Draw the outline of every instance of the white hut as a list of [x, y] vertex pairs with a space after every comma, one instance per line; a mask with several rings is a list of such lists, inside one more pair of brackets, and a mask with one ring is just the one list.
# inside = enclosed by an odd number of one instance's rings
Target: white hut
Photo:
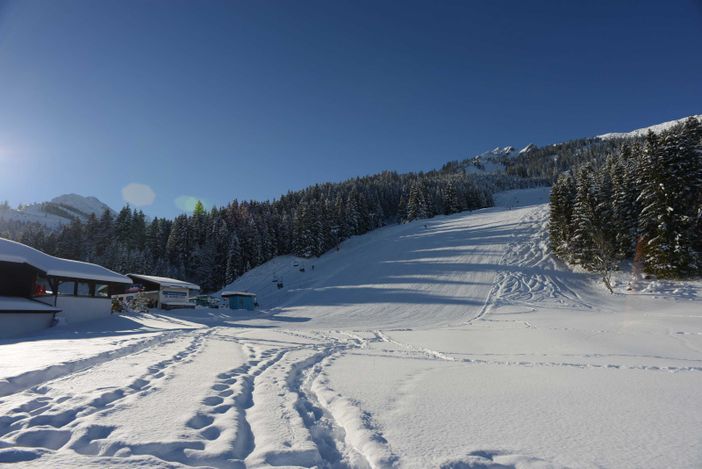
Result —
[[[63, 317], [68, 323], [72, 323], [107, 317], [111, 314], [111, 294], [132, 283], [131, 279], [101, 266], [90, 263], [57, 258], [20, 243], [0, 238], [0, 297], [31, 299], [31, 303], [23, 302], [27, 306], [40, 302], [61, 311], [56, 317]], [[17, 300], [11, 303], [7, 300], [7, 304], [18, 305]], [[13, 314], [19, 314], [17, 308]]]
[[172, 278], [131, 273], [126, 275], [133, 281], [133, 287], [128, 289], [126, 293], [116, 296], [127, 301], [131, 300], [140, 292], [144, 295], [149, 303], [149, 307], [163, 309], [194, 308], [195, 304], [193, 298], [199, 294], [200, 290], [200, 286], [192, 283]]

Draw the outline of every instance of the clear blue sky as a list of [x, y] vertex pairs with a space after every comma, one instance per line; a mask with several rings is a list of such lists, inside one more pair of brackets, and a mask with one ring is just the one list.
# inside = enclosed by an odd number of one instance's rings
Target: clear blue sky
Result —
[[152, 205], [142, 207], [150, 215], [172, 216], [180, 212], [173, 201], [180, 196], [192, 196], [220, 205], [234, 199], [269, 199], [316, 182], [335, 181], [388, 169], [403, 171], [425, 170], [499, 146], [549, 143], [611, 131], [626, 130], [702, 112], [702, 3], [698, 1], [362, 1], [127, 1], [0, 0], [0, 198], [16, 203], [39, 201], [67, 192], [94, 195], [117, 209], [123, 205], [121, 189], [132, 182], [149, 185], [157, 195]]

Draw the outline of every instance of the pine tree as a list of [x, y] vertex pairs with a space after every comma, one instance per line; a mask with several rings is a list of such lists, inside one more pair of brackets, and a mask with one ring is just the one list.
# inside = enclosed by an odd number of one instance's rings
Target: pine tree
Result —
[[550, 200], [550, 211], [549, 230], [551, 247], [556, 254], [562, 257], [567, 258], [570, 252], [569, 247], [570, 242], [573, 235], [572, 230], [572, 217], [575, 195], [576, 191], [574, 178], [569, 174], [562, 174], [554, 184], [551, 191]]
[[406, 221], [410, 221], [421, 218], [426, 218], [428, 215], [426, 199], [426, 189], [421, 179], [416, 179], [412, 185], [409, 194], [407, 205]]
[[174, 271], [177, 271], [178, 273], [185, 272], [185, 266], [188, 265], [189, 258], [190, 245], [188, 237], [188, 220], [186, 215], [178, 215], [175, 219], [171, 228], [166, 245], [166, 255]]
[[575, 176], [576, 188], [573, 209], [572, 224], [573, 222], [573, 235], [571, 239], [570, 247], [572, 250], [571, 259], [574, 263], [582, 265], [586, 268], [592, 268], [595, 253], [594, 238], [594, 232], [593, 230], [596, 219], [595, 209], [596, 203], [594, 196], [595, 188], [591, 165], [586, 165], [578, 169]]
[[239, 239], [236, 233], [233, 233], [229, 239], [227, 257], [225, 279], [225, 284], [229, 285], [242, 273], [241, 256]]
[[445, 215], [456, 213], [460, 211], [460, 205], [457, 196], [456, 190], [453, 181], [449, 181], [449, 182], [444, 193], [444, 213]]

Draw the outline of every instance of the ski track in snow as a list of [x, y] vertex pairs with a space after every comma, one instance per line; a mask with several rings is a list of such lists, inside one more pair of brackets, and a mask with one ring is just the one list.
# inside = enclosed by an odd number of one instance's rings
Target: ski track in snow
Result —
[[41, 369], [29, 371], [16, 376], [0, 380], [0, 397], [6, 396], [31, 387], [39, 385], [44, 382], [89, 369], [95, 366], [144, 350], [148, 349], [172, 338], [175, 333], [169, 331], [160, 333], [151, 337], [91, 356], [46, 367]]
[[[91, 414], [108, 412], [129, 396], [137, 394], [143, 396], [158, 390], [158, 386], [163, 384], [172, 368], [185, 361], [199, 350], [207, 333], [194, 335], [185, 348], [177, 348], [177, 352], [165, 359], [149, 365], [147, 371], [124, 387], [116, 386], [108, 390], [97, 388], [93, 394], [84, 389], [81, 394], [76, 395], [54, 391], [51, 385], [60, 384], [61, 378], [54, 383], [47, 382], [24, 393], [25, 402], [7, 412], [0, 422], [0, 437], [5, 441], [13, 441], [17, 446], [38, 447], [52, 449], [57, 449], [65, 445], [74, 436], [77, 424]], [[105, 437], [109, 429], [92, 427], [85, 429], [84, 434], [78, 437], [71, 447], [78, 452], [89, 451], [91, 441]], [[77, 379], [84, 377], [80, 382], [90, 382], [91, 375], [82, 372], [75, 375]], [[164, 347], [174, 342], [161, 342], [160, 346]]]
[[[259, 395], [266, 398], [259, 407], [253, 406], [254, 434], [261, 433], [267, 439], [261, 446], [254, 449], [246, 462], [251, 466], [297, 465], [307, 467], [343, 468], [350, 467], [395, 467], [397, 459], [373, 421], [371, 415], [361, 409], [358, 403], [337, 394], [332, 388], [324, 371], [339, 356], [350, 350], [366, 348], [369, 341], [356, 335], [340, 331], [332, 331], [332, 335], [325, 333], [301, 333], [296, 331], [282, 330], [284, 334], [320, 341], [315, 345], [288, 348], [278, 361], [266, 371], [268, 375]], [[281, 420], [294, 431], [288, 433], [274, 430]], [[272, 384], [277, 384], [275, 395], [266, 389]], [[280, 414], [269, 409], [275, 401], [273, 408], [280, 410]], [[301, 355], [291, 357], [295, 352], [305, 352]]]
[[[354, 402], [336, 394], [324, 374], [324, 368], [332, 364], [336, 357], [348, 350], [368, 347], [368, 341], [356, 335], [339, 331], [319, 333], [281, 330], [282, 334], [309, 340], [310, 344], [276, 347], [262, 346], [255, 340], [218, 334], [216, 328], [201, 332], [180, 332], [130, 355], [126, 354], [86, 369], [51, 380], [13, 396], [14, 406], [4, 401], [4, 414], [0, 420], [0, 448], [17, 447], [26, 449], [15, 454], [20, 460], [38, 456], [47, 450], [55, 451], [68, 448], [83, 456], [114, 457], [118, 458], [136, 455], [151, 456], [167, 462], [193, 466], [230, 467], [250, 467], [293, 464], [334, 468], [353, 467], [393, 467], [397, 460], [370, 416]], [[190, 432], [190, 438], [176, 441], [128, 443], [112, 439], [118, 427], [101, 423], [117, 413], [130, 410], [137, 401], [167, 388], [177, 368], [193, 361], [209, 341], [232, 341], [240, 346], [248, 358], [245, 364], [219, 372], [199, 407], [183, 426], [184, 435]], [[124, 376], [114, 376], [115, 386], [105, 386], [104, 380], [94, 390], [83, 388], [74, 394], [63, 390], [89, 385], [93, 376], [106, 368], [118, 366], [120, 360], [129, 361], [132, 368], [146, 368], [126, 385], [118, 385]], [[274, 434], [280, 422], [293, 428], [297, 438], [304, 443], [284, 442], [279, 448], [265, 443], [266, 435]], [[280, 407], [296, 413], [281, 419], [276, 415], [274, 421], [256, 415], [275, 407]], [[150, 361], [160, 350], [171, 355], [154, 363]], [[260, 394], [263, 398], [260, 402], [255, 399]]]
[[[525, 360], [498, 360], [478, 358], [460, 358], [450, 354], [426, 348], [400, 342], [392, 338], [382, 331], [374, 331], [380, 341], [399, 346], [403, 350], [383, 349], [377, 350], [387, 357], [399, 359], [430, 360], [443, 361], [469, 365], [484, 365], [518, 367], [562, 367], [584, 369], [632, 370], [677, 373], [694, 372], [702, 372], [702, 365], [698, 366], [631, 365], [611, 363], [599, 363], [563, 361]], [[665, 360], [678, 360], [673, 357], [630, 355], [616, 355], [617, 357], [636, 358], [651, 358]], [[585, 359], [610, 357], [612, 355], [594, 354], [573, 355], [572, 357]], [[510, 354], [516, 356], [525, 354]], [[547, 357], [552, 355], [541, 355]]]
[[527, 312], [534, 311], [545, 304], [570, 309], [588, 309], [592, 308], [577, 292], [560, 279], [568, 268], [549, 253], [547, 228], [548, 206], [544, 205], [527, 212], [519, 221], [520, 228], [524, 229], [525, 235], [512, 234], [513, 239], [498, 263], [504, 268], [498, 270], [493, 288], [489, 292], [481, 309], [467, 324], [480, 320], [485, 321], [498, 321], [519, 322], [530, 328], [534, 327], [529, 321], [506, 319], [489, 319], [485, 317], [496, 308], [512, 305], [525, 307]]

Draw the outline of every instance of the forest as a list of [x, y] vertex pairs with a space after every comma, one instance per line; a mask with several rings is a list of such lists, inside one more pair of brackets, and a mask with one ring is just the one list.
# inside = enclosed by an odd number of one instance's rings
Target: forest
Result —
[[702, 125], [696, 118], [691, 118], [657, 135], [649, 131], [645, 138], [620, 142], [617, 148], [601, 158], [586, 160], [560, 175], [552, 188], [550, 202], [550, 240], [554, 252], [568, 262], [580, 265], [587, 269], [606, 273], [617, 268], [624, 259], [632, 260], [635, 268], [661, 278], [682, 278], [702, 274]]

